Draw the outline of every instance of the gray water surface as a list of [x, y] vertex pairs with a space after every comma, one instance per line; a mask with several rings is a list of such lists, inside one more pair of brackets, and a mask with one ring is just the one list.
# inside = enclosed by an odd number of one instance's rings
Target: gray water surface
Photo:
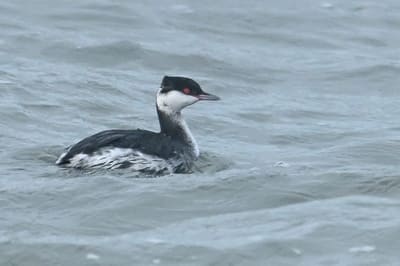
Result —
[[[400, 2], [396, 0], [376, 1], [310, 1], [147, 1], [24, 1], [0, 2], [0, 265], [346, 265], [399, 265], [400, 231], [400, 90]], [[54, 162], [65, 147], [101, 130], [116, 128], [142, 128], [158, 131], [158, 124], [154, 103], [156, 90], [165, 74], [193, 77], [207, 91], [218, 95], [224, 100], [213, 103], [200, 103], [186, 109], [184, 114], [202, 152], [194, 173], [170, 175], [158, 178], [144, 178], [128, 171], [78, 171], [58, 168]]]

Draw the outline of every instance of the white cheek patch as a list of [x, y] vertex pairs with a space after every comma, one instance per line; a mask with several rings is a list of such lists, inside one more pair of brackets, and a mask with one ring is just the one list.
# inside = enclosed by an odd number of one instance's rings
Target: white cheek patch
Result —
[[183, 108], [192, 104], [193, 104], [199, 100], [199, 99], [193, 96], [189, 95], [185, 95], [184, 93], [174, 90], [170, 91], [166, 93], [161, 93], [160, 94], [161, 88], [157, 94], [157, 104], [160, 110], [168, 112], [178, 112], [183, 109]]

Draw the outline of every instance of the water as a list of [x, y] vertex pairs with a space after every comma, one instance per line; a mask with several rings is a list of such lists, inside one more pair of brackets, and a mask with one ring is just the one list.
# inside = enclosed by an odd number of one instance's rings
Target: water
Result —
[[[0, 3], [0, 265], [398, 265], [400, 226], [400, 107], [400, 34], [400, 3], [395, 0], [379, 1], [226, 1], [172, 1], [135, 3], [134, 1], [85, 0], [81, 1], [16, 1]], [[202, 155], [193, 174], [164, 176], [160, 178], [139, 178], [128, 171], [83, 172], [58, 168], [53, 164], [63, 148], [93, 133], [110, 128], [142, 128], [158, 130], [154, 102], [154, 95], [164, 74], [189, 76], [198, 81], [206, 91], [219, 95], [224, 100], [217, 103], [199, 103], [185, 110], [187, 121], [199, 143]]]

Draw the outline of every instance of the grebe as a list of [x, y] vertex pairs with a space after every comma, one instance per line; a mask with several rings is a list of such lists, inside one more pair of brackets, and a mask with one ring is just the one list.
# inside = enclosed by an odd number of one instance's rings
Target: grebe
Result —
[[181, 77], [165, 76], [157, 93], [156, 100], [156, 106], [160, 127], [160, 133], [140, 129], [130, 130], [107, 130], [88, 137], [69, 147], [58, 159], [55, 163], [61, 166], [83, 169], [90, 168], [101, 168], [108, 169], [127, 168], [140, 172], [157, 174], [172, 173], [183, 173], [190, 172], [193, 162], [199, 157], [199, 149], [195, 140], [181, 114], [182, 109], [199, 101], [206, 100], [221, 100], [218, 96], [204, 92], [197, 82], [189, 78]]

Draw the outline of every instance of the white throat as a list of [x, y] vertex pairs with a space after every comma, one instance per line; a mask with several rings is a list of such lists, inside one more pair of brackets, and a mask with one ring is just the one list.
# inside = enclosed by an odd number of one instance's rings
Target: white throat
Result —
[[192, 147], [195, 157], [198, 158], [200, 153], [198, 145], [189, 128], [187, 124], [183, 118], [181, 113], [180, 112], [175, 115], [177, 116], [173, 116], [173, 118], [177, 124], [181, 127], [186, 137], [186, 139], [189, 145]]

